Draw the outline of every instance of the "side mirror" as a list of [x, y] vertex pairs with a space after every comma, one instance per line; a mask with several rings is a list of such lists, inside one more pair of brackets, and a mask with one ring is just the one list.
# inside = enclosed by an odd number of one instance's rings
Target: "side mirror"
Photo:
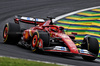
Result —
[[73, 32], [70, 34], [77, 35], [77, 33]]
[[49, 16], [46, 17], [50, 19], [55, 19], [55, 17]]
[[50, 25], [53, 25], [53, 23], [52, 19], [54, 19], [54, 17], [49, 16], [46, 18], [49, 18], [51, 20]]
[[16, 18], [14, 20], [15, 23], [19, 24], [19, 20], [20, 19]]

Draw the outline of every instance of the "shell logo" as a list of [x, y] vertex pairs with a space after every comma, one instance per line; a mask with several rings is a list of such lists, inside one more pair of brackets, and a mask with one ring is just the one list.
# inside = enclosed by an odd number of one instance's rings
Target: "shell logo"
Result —
[[24, 38], [27, 39], [28, 39], [29, 33], [27, 32], [25, 32], [25, 34]]
[[72, 40], [66, 39], [66, 41], [70, 41]]

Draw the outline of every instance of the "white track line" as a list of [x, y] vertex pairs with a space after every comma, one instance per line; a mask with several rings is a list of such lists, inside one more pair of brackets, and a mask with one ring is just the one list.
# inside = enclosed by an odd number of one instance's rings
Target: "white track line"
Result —
[[1, 57], [8, 57], [14, 59], [24, 59], [25, 60], [38, 62], [49, 64], [54, 64], [64, 66], [76, 66], [74, 65], [65, 64], [53, 62], [43, 61], [37, 60], [27, 59], [14, 57], [8, 56], [0, 56]]
[[[66, 14], [59, 16], [54, 19], [53, 18], [53, 22], [54, 22], [65, 17], [78, 13], [84, 11], [93, 9], [100, 8], [100, 6], [95, 6], [97, 7], [93, 7], [84, 9], [79, 10]], [[26, 60], [32, 61], [41, 62], [45, 63], [54, 64], [65, 66], [75, 66], [73, 65], [64, 64], [51, 62], [44, 61], [34, 60], [28, 59]], [[11, 58], [17, 59], [19, 58], [14, 57], [9, 57]], [[0, 56], [1, 57], [8, 57], [10, 56]], [[22, 59], [23, 59], [23, 58], [22, 57]]]
[[97, 7], [92, 7], [79, 10], [72, 12], [62, 15], [59, 16], [54, 19], [53, 18], [53, 22], [57, 21], [65, 17], [75, 14], [80, 12], [89, 10], [93, 9], [100, 8], [100, 6], [95, 6]]
[[[76, 14], [77, 13], [89, 10], [93, 9], [100, 8], [100, 6], [94, 6], [96, 7], [92, 7], [79, 10], [65, 14], [62, 15], [57, 17], [54, 19], [53, 18], [53, 22], [55, 22], [65, 17]], [[96, 59], [96, 60], [100, 61], [100, 60]]]

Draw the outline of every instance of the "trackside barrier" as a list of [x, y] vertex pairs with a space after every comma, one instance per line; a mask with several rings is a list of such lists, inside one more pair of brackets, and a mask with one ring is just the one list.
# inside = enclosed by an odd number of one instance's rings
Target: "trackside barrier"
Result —
[[99, 52], [98, 57], [100, 57], [100, 8], [96, 8], [96, 9], [89, 10], [78, 13], [70, 16], [65, 17], [55, 22], [57, 24], [55, 25], [63, 26], [65, 28], [65, 32], [68, 34], [71, 34], [71, 32], [77, 32], [76, 39], [77, 40], [83, 40], [84, 36], [89, 35], [92, 37], [94, 37], [98, 39], [99, 43]]

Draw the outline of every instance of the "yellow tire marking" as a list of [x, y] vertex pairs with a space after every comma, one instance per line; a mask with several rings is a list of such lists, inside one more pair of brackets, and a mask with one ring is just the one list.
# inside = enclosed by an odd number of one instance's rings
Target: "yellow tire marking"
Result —
[[[8, 34], [7, 36], [4, 40], [4, 42], [6, 42], [8, 38]], [[8, 30], [9, 32], [9, 27], [7, 22], [6, 26], [7, 25]]]

